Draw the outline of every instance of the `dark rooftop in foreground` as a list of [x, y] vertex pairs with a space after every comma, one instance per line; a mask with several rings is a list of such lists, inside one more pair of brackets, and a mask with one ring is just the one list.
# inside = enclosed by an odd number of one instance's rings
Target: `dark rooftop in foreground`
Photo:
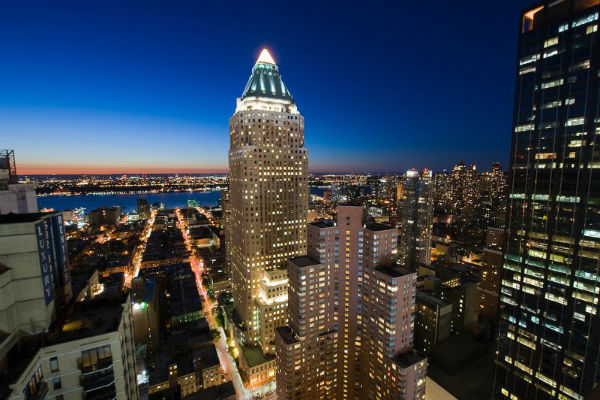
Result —
[[[120, 323], [123, 310], [122, 304], [127, 300], [122, 296], [108, 297], [100, 297], [82, 302], [72, 302], [68, 308], [61, 312], [45, 334], [29, 335], [22, 334], [17, 340], [3, 360], [7, 361], [8, 368], [0, 367], [0, 400], [5, 399], [11, 392], [9, 385], [13, 384], [25, 370], [43, 345], [49, 346], [99, 335], [117, 330]], [[11, 340], [5, 332], [0, 331], [0, 343], [5, 340]]]
[[[0, 399], [5, 400], [11, 395], [12, 391], [10, 385], [14, 384], [29, 365], [40, 349], [42, 341], [42, 335], [32, 335], [19, 337], [17, 342], [3, 358], [6, 363], [0, 369]], [[3, 331], [0, 343], [9, 337]]]
[[116, 296], [111, 298], [100, 296], [101, 297], [73, 304], [73, 309], [63, 319], [55, 321], [46, 338], [46, 345], [61, 343], [99, 335], [117, 330], [120, 322], [123, 309], [122, 305], [126, 300], [121, 296]]
[[390, 265], [384, 265], [378, 266], [375, 270], [391, 277], [395, 278], [404, 276], [409, 274], [412, 272], [410, 272], [404, 268], [401, 267], [394, 264]]
[[377, 231], [392, 230], [396, 228], [391, 227], [391, 226], [379, 223], [370, 223], [365, 226], [365, 228], [368, 230], [373, 231]]
[[197, 349], [196, 353], [200, 358], [202, 364], [204, 368], [210, 368], [216, 366], [220, 364], [215, 345], [211, 343], [210, 345], [203, 346]]
[[301, 256], [289, 259], [290, 262], [299, 267], [304, 267], [321, 264], [320, 262], [308, 256]]
[[258, 346], [242, 346], [242, 352], [249, 366], [252, 367], [264, 363], [269, 360], [275, 357], [274, 355], [267, 355], [266, 357]]
[[283, 326], [285, 327], [280, 327], [276, 328], [276, 332], [280, 335], [287, 345], [293, 344], [294, 343], [298, 341], [293, 335], [291, 329], [287, 326]]
[[429, 293], [425, 292], [421, 290], [418, 290], [416, 294], [416, 301], [418, 302], [425, 303], [431, 305], [435, 305], [440, 307], [444, 307], [450, 304], [446, 301]]
[[213, 386], [205, 389], [201, 389], [197, 392], [185, 397], [184, 400], [221, 400], [228, 399], [236, 395], [234, 386], [232, 382], [226, 382], [222, 384], [217, 386]]
[[45, 216], [53, 214], [53, 212], [44, 213], [41, 212], [37, 213], [29, 213], [19, 214], [11, 213], [0, 215], [0, 224], [22, 223], [27, 222], [32, 222], [37, 220]]
[[315, 221], [309, 223], [312, 225], [321, 228], [333, 227], [335, 225], [333, 221], [329, 219], [322, 219]]
[[407, 368], [425, 359], [425, 356], [413, 350], [408, 352], [394, 357], [394, 362], [402, 368]]
[[463, 332], [434, 347], [428, 357], [428, 375], [452, 395], [460, 399], [489, 399], [492, 395], [489, 383], [493, 381], [494, 365], [494, 344], [478, 341], [474, 335], [467, 332]]

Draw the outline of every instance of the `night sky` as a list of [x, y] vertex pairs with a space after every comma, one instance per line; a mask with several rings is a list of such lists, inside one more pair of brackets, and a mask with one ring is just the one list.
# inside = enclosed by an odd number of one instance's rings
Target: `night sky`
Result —
[[137, 1], [5, 1], [0, 3], [0, 148], [14, 148], [19, 173], [128, 173], [225, 171], [227, 167], [228, 123], [262, 46], [270, 48], [284, 79], [306, 120], [305, 131], [311, 171], [385, 172], [427, 167], [438, 171], [462, 160], [487, 170], [493, 161], [508, 162], [520, 10], [532, 2], [516, 1], [351, 2], [321, 1]]

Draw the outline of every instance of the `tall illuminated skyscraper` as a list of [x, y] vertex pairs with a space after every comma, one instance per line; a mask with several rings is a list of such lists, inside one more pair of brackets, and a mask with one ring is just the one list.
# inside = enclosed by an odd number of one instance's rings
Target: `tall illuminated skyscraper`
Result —
[[495, 399], [583, 399], [600, 380], [600, 242], [600, 114], [598, 105], [600, 65], [599, 24], [600, 0], [560, 0], [542, 2], [522, 12], [521, 19], [511, 153], [511, 177], [507, 224], [508, 237], [500, 279], [500, 311], [494, 394]]
[[251, 75], [241, 97], [237, 101], [236, 112], [230, 119], [230, 140], [229, 163], [230, 181], [228, 211], [228, 260], [231, 273], [235, 307], [234, 315], [236, 341], [241, 351], [240, 360], [242, 371], [251, 386], [257, 386], [274, 378], [274, 333], [276, 327], [285, 325], [287, 321], [287, 259], [306, 254], [306, 224], [308, 204], [307, 167], [307, 151], [304, 145], [304, 121], [291, 94], [283, 82], [277, 66], [268, 51], [264, 48], [253, 68]]
[[338, 206], [337, 221], [319, 221], [308, 224], [308, 255], [291, 259], [288, 264], [290, 281], [289, 290], [289, 326], [276, 329], [278, 399], [297, 400], [384, 400], [401, 399], [422, 400], [424, 396], [427, 359], [413, 350], [415, 303], [417, 275], [395, 265], [397, 249], [397, 229], [383, 224], [363, 224], [363, 206]]
[[415, 271], [419, 263], [427, 265], [431, 263], [431, 238], [433, 227], [432, 172], [426, 169], [420, 172], [415, 170], [408, 170], [403, 180], [402, 193], [400, 204], [400, 226], [402, 233], [400, 240], [400, 262], [406, 267]]

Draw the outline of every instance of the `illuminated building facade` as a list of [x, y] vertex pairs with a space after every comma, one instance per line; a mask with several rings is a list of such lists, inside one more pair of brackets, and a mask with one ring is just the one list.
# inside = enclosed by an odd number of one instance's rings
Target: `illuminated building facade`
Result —
[[383, 249], [382, 256], [388, 248], [395, 248], [395, 230], [386, 232], [379, 228], [371, 229], [365, 228], [365, 257], [362, 306], [364, 331], [362, 333], [363, 345], [361, 355], [361, 369], [362, 399], [377, 400], [411, 399], [420, 400], [425, 399], [425, 382], [427, 366], [427, 358], [413, 350], [413, 343], [415, 322], [416, 274], [396, 267], [384, 258], [377, 261], [380, 255], [376, 250]]
[[504, 228], [505, 224], [507, 200], [507, 190], [506, 175], [500, 163], [493, 163], [490, 171], [483, 172], [480, 176], [480, 199], [476, 202], [480, 211], [478, 216], [481, 220], [482, 227]]
[[474, 217], [477, 197], [480, 188], [477, 170], [475, 165], [468, 166], [462, 161], [454, 166], [451, 172], [436, 174], [435, 181], [435, 186], [436, 198], [438, 205], [446, 209], [453, 215], [453, 219], [459, 220], [465, 224], [471, 223]]
[[139, 215], [140, 219], [141, 219], [145, 220], [150, 218], [151, 212], [150, 204], [148, 203], [147, 199], [142, 198], [138, 198], [137, 201], [137, 211]]
[[338, 333], [334, 328], [333, 313], [334, 309], [333, 300], [334, 291], [333, 282], [333, 270], [316, 259], [308, 256], [302, 256], [288, 260], [288, 274], [290, 279], [289, 292], [289, 326], [278, 328], [276, 344], [277, 354], [277, 397], [289, 400], [327, 399], [334, 400], [337, 393], [337, 345]]
[[242, 95], [237, 101], [236, 113], [230, 118], [230, 144], [229, 159], [230, 181], [227, 212], [228, 256], [235, 305], [234, 316], [236, 340], [241, 350], [240, 357], [251, 357], [240, 361], [243, 370], [261, 371], [260, 375], [246, 374], [246, 379], [252, 387], [274, 378], [274, 333], [279, 324], [284, 324], [287, 311], [287, 293], [278, 294], [287, 283], [286, 270], [287, 259], [306, 254], [306, 222], [308, 206], [307, 151], [304, 145], [304, 121], [293, 98], [281, 78], [278, 67], [265, 48], [258, 59]]
[[407, 170], [402, 187], [402, 197], [400, 203], [400, 228], [402, 232], [400, 239], [400, 262], [406, 267], [414, 271], [419, 264], [430, 264], [431, 260], [431, 238], [433, 227], [433, 221], [432, 172], [426, 169], [420, 172], [415, 170]]
[[98, 227], [105, 225], [117, 225], [119, 222], [121, 210], [119, 206], [115, 206], [111, 207], [103, 207], [90, 211], [88, 217], [88, 221], [91, 226]]
[[431, 348], [444, 341], [450, 336], [451, 330], [452, 313], [453, 305], [435, 296], [424, 291], [418, 291], [416, 297], [416, 307], [415, 336], [414, 340], [415, 344], [415, 349], [423, 354], [427, 354]]
[[134, 340], [135, 344], [144, 344], [147, 348], [147, 354], [154, 355], [159, 342], [159, 289], [155, 279], [146, 280], [139, 277], [132, 280], [132, 299], [133, 303], [132, 308], [133, 332]]
[[446, 220], [451, 229], [442, 235], [450, 234], [453, 238], [463, 241], [475, 241], [484, 244], [486, 228], [493, 227], [504, 228], [507, 199], [507, 192], [506, 175], [499, 163], [492, 164], [490, 171], [478, 172], [475, 165], [468, 166], [463, 162], [458, 162], [451, 171], [444, 171], [436, 174], [433, 179], [432, 186], [432, 194], [435, 207], [443, 210], [450, 216]]
[[500, 287], [500, 272], [503, 261], [503, 253], [505, 237], [505, 233], [504, 229], [494, 228], [488, 228], [486, 235], [486, 246], [483, 251], [481, 270], [481, 280], [478, 286], [480, 297], [480, 304], [479, 315], [491, 321], [497, 321], [499, 291]]
[[363, 206], [339, 206], [336, 221], [317, 221], [308, 225], [308, 256], [292, 259], [289, 263], [289, 326], [277, 330], [277, 382], [278, 398], [299, 399], [424, 399], [426, 358], [413, 351], [413, 337], [415, 317], [416, 275], [395, 266], [397, 247], [397, 229], [378, 223], [363, 225]]
[[511, 153], [511, 187], [507, 219], [508, 237], [500, 279], [500, 316], [494, 392], [497, 399], [583, 399], [599, 381], [600, 333], [599, 301], [600, 293], [600, 155], [598, 151], [600, 127], [598, 78], [600, 67], [599, 25], [600, 1], [565, 0], [541, 3], [523, 13], [520, 36]]

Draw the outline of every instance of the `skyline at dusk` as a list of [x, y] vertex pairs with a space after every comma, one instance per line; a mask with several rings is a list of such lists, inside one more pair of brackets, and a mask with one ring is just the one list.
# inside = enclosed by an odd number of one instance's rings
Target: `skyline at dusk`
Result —
[[[310, 172], [383, 172], [428, 167], [437, 170], [449, 167], [461, 159], [487, 169], [495, 160], [507, 164], [513, 96], [517, 17], [523, 2], [484, 6], [473, 1], [463, 5], [439, 4], [432, 8], [416, 4], [389, 6], [383, 14], [380, 6], [327, 3], [288, 6], [274, 2], [258, 9], [248, 3], [233, 7], [212, 3], [181, 2], [174, 6], [163, 2], [137, 3], [87, 3], [60, 1], [51, 4], [8, 2], [2, 8], [0, 44], [6, 53], [0, 69], [0, 129], [8, 135], [4, 145], [15, 149], [20, 174], [49, 173], [106, 173], [221, 172], [227, 169], [228, 121], [262, 46], [270, 49], [291, 92], [306, 117], [306, 139], [311, 161]], [[472, 23], [484, 11], [499, 17], [473, 28]]]
[[600, 400], [600, 0], [556, 0], [485, 2], [228, 1], [100, 0], [24, 1], [0, 5], [0, 131], [4, 135], [0, 149], [0, 400]]

